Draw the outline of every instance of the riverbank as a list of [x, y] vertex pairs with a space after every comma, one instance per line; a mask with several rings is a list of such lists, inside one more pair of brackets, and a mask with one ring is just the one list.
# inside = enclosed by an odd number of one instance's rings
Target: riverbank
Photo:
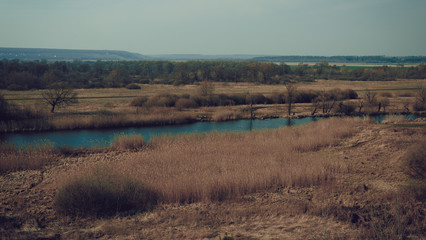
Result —
[[[409, 164], [418, 149], [424, 149], [422, 143], [426, 133], [424, 120], [411, 121], [391, 120], [381, 124], [352, 119], [329, 119], [316, 122], [308, 127], [298, 127], [247, 133], [236, 133], [210, 134], [176, 138], [165, 137], [157, 140], [152, 146], [135, 151], [122, 149], [105, 152], [60, 156], [38, 169], [10, 172], [0, 175], [0, 221], [0, 235], [9, 238], [87, 239], [98, 238], [110, 239], [137, 238], [164, 239], [217, 239], [227, 236], [236, 239], [318, 239], [365, 239], [387, 236], [392, 239], [404, 238], [421, 239], [425, 237], [424, 201], [420, 200], [416, 189], [422, 189], [422, 185], [415, 182]], [[76, 177], [89, 174], [97, 166], [106, 166], [121, 174], [137, 178], [160, 193], [161, 199], [151, 211], [100, 218], [92, 217], [76, 217], [59, 214], [55, 202], [55, 196], [58, 189]], [[293, 174], [282, 174], [289, 171]]]
[[[286, 100], [286, 87], [281, 85], [262, 85], [251, 83], [215, 83], [211, 85], [216, 100], [221, 99], [227, 99], [231, 96], [239, 98], [234, 101], [247, 101], [247, 97], [263, 96], [277, 104], [269, 104], [237, 105], [219, 106], [206, 107], [204, 106], [194, 107], [184, 104], [179, 104], [171, 107], [147, 106], [143, 104], [139, 107], [132, 104], [135, 98], [145, 99], [166, 96], [170, 97], [171, 93], [183, 99], [189, 100], [193, 97], [199, 96], [200, 85], [189, 85], [179, 86], [156, 84], [141, 84], [141, 90], [117, 89], [76, 89], [79, 99], [78, 103], [58, 109], [55, 113], [49, 113], [49, 107], [39, 99], [42, 91], [38, 90], [26, 91], [2, 91], [3, 98], [16, 107], [13, 111], [16, 116], [11, 120], [0, 121], [0, 132], [49, 131], [64, 130], [154, 126], [184, 124], [200, 121], [224, 121], [255, 118], [264, 119], [281, 117], [288, 118], [300, 118], [314, 116], [326, 117], [347, 115], [406, 114], [412, 114], [417, 112], [412, 108], [416, 100], [416, 93], [422, 83], [426, 85], [426, 80], [412, 80], [402, 79], [397, 81], [377, 82], [372, 81], [366, 82], [327, 80], [318, 80], [314, 82], [294, 84], [301, 95], [300, 98], [310, 98], [313, 92], [327, 96], [332, 93], [336, 96], [345, 91], [339, 89], [352, 89], [358, 95], [358, 99], [342, 100], [335, 98], [324, 98], [308, 103], [293, 103], [288, 115], [288, 104], [279, 103]], [[424, 111], [418, 113], [424, 115]]]
[[[213, 107], [201, 109], [196, 109], [184, 111], [179, 111], [173, 108], [167, 108], [155, 109], [152, 114], [130, 113], [125, 114], [111, 113], [79, 114], [62, 114], [51, 117], [36, 119], [19, 120], [9, 121], [0, 121], [0, 133], [12, 133], [53, 131], [92, 130], [150, 127], [169, 126], [175, 126], [199, 122], [219, 122], [243, 120], [256, 119], [261, 120], [278, 118], [295, 119], [311, 118], [312, 117], [320, 118], [341, 117], [368, 117], [391, 116], [403, 116], [412, 115], [418, 117], [426, 117], [426, 112], [409, 113], [405, 112], [391, 113], [386, 112], [374, 113], [354, 113], [349, 115], [340, 113], [314, 114], [314, 115], [304, 112], [295, 113], [289, 116], [285, 113], [287, 106], [283, 105], [272, 105], [266, 106], [262, 105], [260, 106], [253, 106], [254, 110], [250, 113], [249, 106], [227, 107]], [[296, 112], [300, 107], [296, 103], [294, 108]]]

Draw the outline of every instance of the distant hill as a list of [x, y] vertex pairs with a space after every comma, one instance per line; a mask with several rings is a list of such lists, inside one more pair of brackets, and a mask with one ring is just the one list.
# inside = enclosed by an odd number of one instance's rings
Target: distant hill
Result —
[[0, 59], [17, 59], [25, 61], [43, 60], [52, 61], [65, 61], [80, 60], [85, 61], [108, 60], [149, 60], [153, 58], [136, 53], [124, 51], [106, 50], [82, 50], [60, 49], [27, 48], [0, 48]]
[[261, 57], [265, 55], [260, 55], [238, 54], [231, 54], [215, 55], [193, 54], [160, 54], [158, 55], [149, 55], [152, 57], [159, 60], [180, 61], [198, 60], [203, 61], [203, 60], [207, 61], [214, 60], [230, 60], [241, 61], [250, 60], [257, 57]]
[[326, 61], [330, 63], [360, 63], [383, 64], [399, 64], [397, 63], [406, 64], [417, 64], [426, 63], [426, 56], [407, 56], [401, 57], [379, 56], [300, 56], [294, 55], [296, 56], [267, 56], [255, 57], [251, 60], [262, 62], [294, 62], [313, 63], [319, 62]]

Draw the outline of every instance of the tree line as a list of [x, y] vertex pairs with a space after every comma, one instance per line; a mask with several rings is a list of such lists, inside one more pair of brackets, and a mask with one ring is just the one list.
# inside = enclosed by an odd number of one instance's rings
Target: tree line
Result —
[[401, 64], [394, 67], [383, 66], [377, 67], [352, 67], [331, 65], [325, 61], [312, 65], [301, 63], [295, 66], [290, 66], [284, 63], [278, 63], [247, 61], [189, 61], [183, 62], [161, 61], [102, 61], [90, 62], [86, 61], [58, 62], [37, 61], [1, 60], [0, 65], [0, 89], [16, 90], [43, 89], [49, 88], [58, 83], [65, 83], [72, 88], [91, 88], [124, 87], [132, 83], [158, 83], [179, 85], [184, 84], [196, 84], [204, 81], [223, 82], [253, 82], [261, 84], [284, 84], [290, 82], [312, 81], [316, 79], [327, 79], [369, 81], [388, 81], [403, 78], [421, 79], [426, 77], [426, 64], [413, 67], [405, 67]]

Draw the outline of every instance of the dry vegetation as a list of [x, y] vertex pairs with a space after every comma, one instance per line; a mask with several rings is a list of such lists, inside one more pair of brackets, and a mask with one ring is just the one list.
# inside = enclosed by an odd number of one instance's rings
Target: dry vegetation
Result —
[[[368, 120], [350, 119], [334, 119], [322, 120], [303, 127], [290, 127], [274, 130], [239, 133], [216, 133], [157, 138], [146, 145], [138, 136], [118, 137], [111, 147], [100, 153], [86, 151], [76, 155], [58, 156], [57, 160], [42, 166], [40, 170], [11, 171], [0, 175], [0, 222], [0, 237], [16, 239], [41, 238], [55, 239], [217, 239], [226, 237], [236, 239], [422, 239], [426, 230], [425, 209], [425, 156], [423, 140], [426, 134], [424, 121], [408, 122], [395, 118], [383, 124], [372, 124]], [[116, 216], [112, 218], [95, 218], [95, 216]], [[146, 196], [155, 196], [154, 201], [148, 201]], [[104, 202], [98, 199], [111, 199]]]
[[[0, 239], [89, 239], [93, 238], [114, 239], [347, 239], [424, 239], [426, 230], [425, 127], [425, 121], [409, 122], [394, 118], [381, 125], [358, 119], [331, 119], [318, 121], [307, 126], [241, 133], [216, 133], [154, 138], [147, 144], [140, 135], [117, 136], [109, 147], [102, 149], [71, 149], [64, 147], [56, 150], [49, 144], [20, 149], [10, 145], [0, 145]], [[96, 128], [177, 124], [206, 119], [220, 121], [250, 117], [250, 109], [257, 118], [287, 116], [286, 104], [192, 108], [194, 104], [182, 98], [176, 107], [134, 107], [129, 104], [133, 98], [142, 96], [143, 100], [170, 92], [181, 95], [198, 94], [199, 86], [141, 85], [142, 89], [134, 90], [125, 89], [79, 90], [79, 104], [60, 109], [53, 115], [42, 110], [36, 100], [13, 100], [14, 107], [34, 105], [39, 119], [36, 123], [20, 122], [1, 122], [3, 128], [18, 130]], [[359, 82], [319, 80], [312, 83], [298, 84], [297, 89], [305, 91], [324, 91], [336, 88], [353, 89], [358, 93], [359, 99], [347, 101], [345, 105], [354, 107], [356, 112], [361, 104], [366, 111], [377, 112], [377, 101], [391, 113], [412, 112], [419, 84], [426, 84], [425, 80], [403, 80], [388, 82]], [[280, 98], [286, 87], [242, 83], [214, 84], [214, 94], [261, 94]], [[311, 115], [313, 104], [294, 104], [292, 111], [296, 116]], [[22, 92], [4, 92], [5, 99], [38, 97], [37, 91]], [[367, 99], [372, 92], [376, 97], [376, 102], [369, 104]]]
[[12, 144], [6, 143], [4, 144], [0, 144], [0, 173], [11, 171], [27, 170], [34, 169], [41, 169], [46, 165], [55, 161], [58, 157], [57, 153], [52, 144], [46, 143], [35, 144], [31, 145], [24, 149], [23, 148], [19, 148]]
[[236, 197], [261, 190], [275, 188], [279, 186], [310, 186], [318, 184], [332, 178], [334, 173], [345, 171], [345, 167], [341, 163], [320, 159], [313, 158], [309, 153], [323, 147], [329, 147], [334, 145], [342, 138], [351, 135], [360, 123], [357, 119], [342, 120], [334, 119], [329, 121], [321, 121], [308, 128], [299, 127], [285, 128], [275, 131], [258, 131], [247, 133], [220, 133], [204, 135], [186, 135], [178, 137], [168, 137], [158, 138], [151, 141], [151, 150], [143, 151], [135, 155], [124, 157], [114, 165], [114, 169], [139, 179], [160, 193], [160, 198], [163, 202], [172, 203], [188, 203], [202, 201], [216, 201]]
[[[49, 106], [45, 105], [40, 98], [41, 92], [37, 90], [29, 91], [5, 91], [1, 94], [8, 103], [14, 107], [12, 121], [0, 121], [0, 132], [93, 128], [106, 128], [179, 124], [206, 120], [219, 121], [249, 118], [253, 116], [257, 118], [288, 117], [288, 111], [285, 86], [275, 85], [258, 85], [251, 83], [215, 83], [210, 85], [209, 94], [214, 91], [213, 97], [199, 95], [203, 85], [190, 85], [178, 86], [154, 84], [141, 84], [141, 89], [131, 90], [125, 88], [115, 89], [80, 89], [76, 90], [79, 100], [77, 104], [58, 109], [55, 114], [49, 113]], [[425, 106], [424, 87], [426, 80], [412, 80], [402, 79], [397, 81], [365, 82], [353, 81], [319, 80], [313, 82], [296, 84], [299, 101], [306, 102], [292, 104], [291, 117], [298, 117], [320, 115], [388, 114], [406, 114], [416, 112], [423, 114]], [[251, 115], [247, 105], [238, 105], [241, 100], [247, 104], [247, 97], [254, 98], [258, 103], [263, 103], [262, 98], [274, 104], [253, 104]], [[339, 100], [341, 94], [348, 93], [347, 89], [354, 89], [359, 99]], [[312, 95], [321, 93], [325, 94], [311, 100]], [[367, 100], [370, 93], [374, 94], [374, 101]], [[207, 106], [210, 102], [214, 105], [226, 104], [230, 106]], [[331, 98], [330, 92], [338, 95]], [[168, 107], [171, 103], [173, 107]]]

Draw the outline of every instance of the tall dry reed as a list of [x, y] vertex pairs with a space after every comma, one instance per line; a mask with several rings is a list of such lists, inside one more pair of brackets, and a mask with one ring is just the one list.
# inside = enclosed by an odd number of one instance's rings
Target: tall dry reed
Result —
[[31, 145], [24, 149], [8, 143], [0, 145], [0, 173], [3, 172], [23, 170], [34, 169], [39, 169], [57, 158], [57, 154], [52, 144], [48, 143], [41, 142], [41, 143]]
[[321, 183], [332, 177], [336, 173], [345, 171], [345, 164], [326, 158], [318, 158], [318, 154], [314, 156], [313, 151], [338, 144], [342, 139], [355, 133], [358, 125], [362, 125], [362, 120], [356, 119], [330, 119], [318, 121], [307, 126], [296, 126], [274, 130], [239, 133], [217, 133], [186, 135], [175, 137], [162, 137], [153, 139], [150, 143], [151, 147], [146, 151], [130, 154], [113, 163], [115, 169], [127, 175], [135, 177], [160, 194], [160, 199], [165, 202], [217, 201], [249, 193], [281, 186], [309, 186]]

